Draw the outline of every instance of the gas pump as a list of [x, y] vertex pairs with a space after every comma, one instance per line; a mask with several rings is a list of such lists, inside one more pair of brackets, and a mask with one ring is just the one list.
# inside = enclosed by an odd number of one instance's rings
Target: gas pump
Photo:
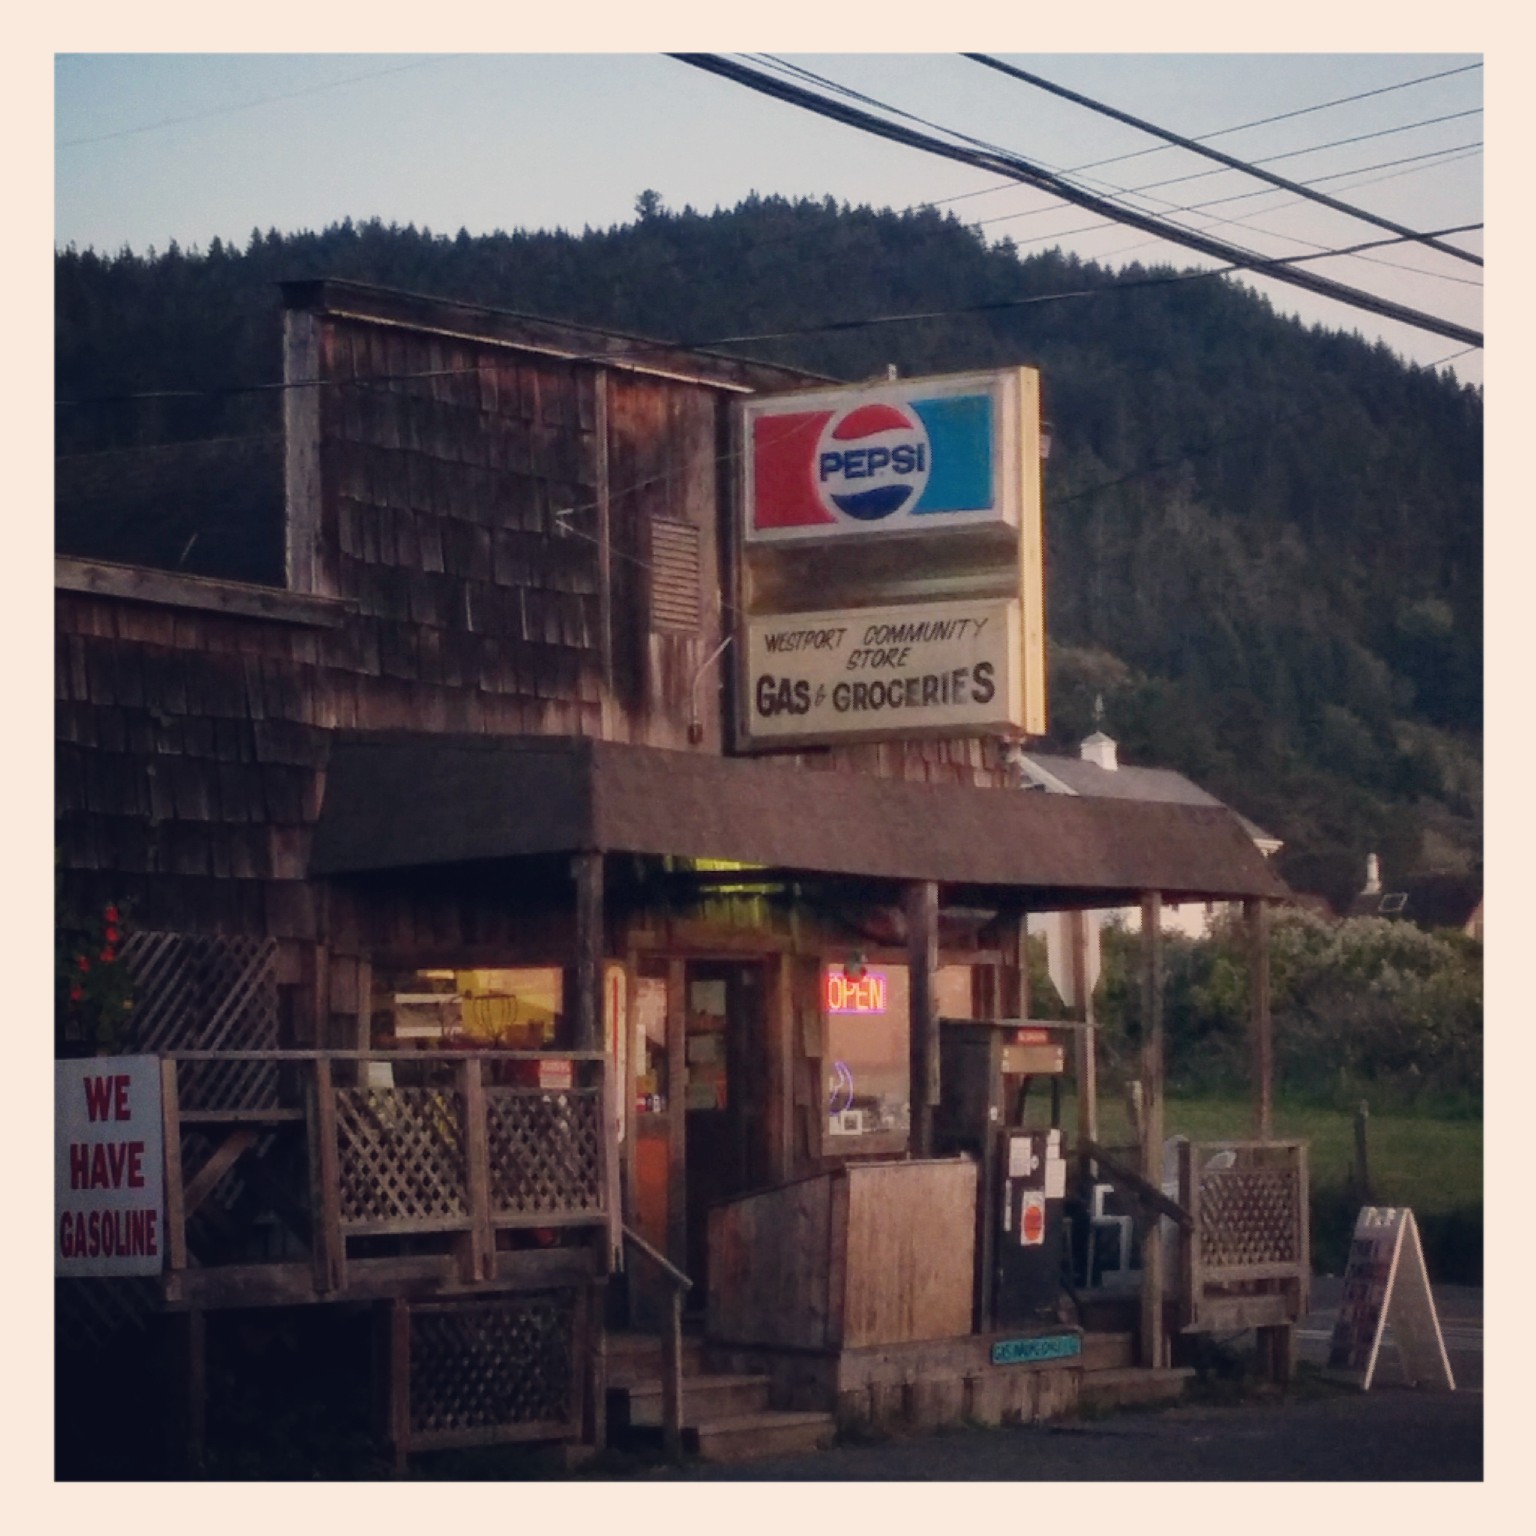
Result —
[[[1055, 1321], [1061, 1288], [1066, 1177], [1061, 1128], [1061, 1082], [1067, 1056], [1060, 1032], [1038, 1022], [942, 1021], [940, 1028], [941, 1099], [934, 1116], [935, 1151], [944, 1156], [967, 1152], [979, 1161], [974, 1324], [978, 1332]], [[1045, 1130], [1025, 1130], [1025, 1110], [1032, 1088], [1043, 1079], [1050, 1087], [1050, 1128]]]

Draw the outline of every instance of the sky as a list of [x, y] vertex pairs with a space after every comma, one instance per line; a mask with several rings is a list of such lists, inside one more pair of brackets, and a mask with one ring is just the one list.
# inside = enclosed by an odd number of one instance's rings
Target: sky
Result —
[[[636, 195], [653, 188], [672, 210], [729, 207], [753, 191], [900, 208], [932, 202], [1024, 253], [1057, 245], [1100, 262], [1214, 266], [1212, 259], [1101, 218], [993, 174], [874, 137], [652, 52], [137, 53], [60, 50], [54, 68], [54, 243], [107, 252], [205, 248], [213, 236], [244, 246], [254, 227], [286, 232], [373, 217], [443, 232], [612, 226], [633, 220]], [[1484, 71], [1480, 52], [1331, 53], [994, 53], [1008, 62], [1187, 138], [1210, 136], [1212, 146], [1421, 233], [1482, 223]], [[1133, 204], [1269, 256], [1294, 256], [1392, 237], [1384, 230], [1271, 187], [950, 52], [802, 52], [734, 56], [773, 72], [780, 60], [926, 121], [925, 131], [983, 139], [1116, 198], [1141, 187]], [[1307, 264], [1309, 269], [1476, 331], [1482, 329], [1482, 268], [1411, 242]], [[1464, 343], [1261, 278], [1252, 281], [1283, 312], [1373, 338], [1425, 366], [1450, 358], [1459, 378], [1482, 382], [1482, 353]], [[1447, 241], [1481, 255], [1480, 230]]]

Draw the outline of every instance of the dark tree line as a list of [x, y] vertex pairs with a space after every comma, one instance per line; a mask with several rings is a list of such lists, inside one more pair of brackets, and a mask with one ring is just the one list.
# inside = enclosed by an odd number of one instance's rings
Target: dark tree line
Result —
[[[655, 194], [643, 194], [634, 224], [603, 230], [445, 236], [371, 221], [288, 235], [254, 230], [244, 250], [214, 239], [203, 252], [60, 252], [56, 261], [57, 397], [57, 452], [73, 464], [127, 462], [149, 445], [275, 433], [281, 421], [277, 395], [252, 388], [281, 377], [278, 280], [320, 276], [349, 278], [772, 359], [845, 379], [1024, 363], [1040, 367], [1052, 434], [1046, 498], [1054, 742], [1068, 748], [1091, 727], [1096, 698], [1126, 760], [1177, 766], [1287, 841], [1283, 870], [1294, 883], [1344, 902], [1360, 884], [1366, 850], [1379, 851], [1389, 876], [1467, 867], [1480, 859], [1482, 393], [1352, 335], [1299, 324], [1229, 279], [1180, 280], [1174, 268], [1108, 270], [1054, 250], [1026, 257], [933, 210], [903, 213], [752, 196], [731, 211], [670, 213]], [[149, 402], [117, 396], [177, 391]]]

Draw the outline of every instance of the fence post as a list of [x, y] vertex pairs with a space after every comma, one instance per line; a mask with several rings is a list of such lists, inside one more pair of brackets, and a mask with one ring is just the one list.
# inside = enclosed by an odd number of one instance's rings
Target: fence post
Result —
[[1354, 1120], [1354, 1137], [1355, 1159], [1353, 1173], [1353, 1181], [1359, 1202], [1364, 1205], [1374, 1204], [1374, 1199], [1368, 1164], [1368, 1131], [1369, 1109], [1367, 1100], [1361, 1099]]
[[345, 1249], [341, 1229], [339, 1153], [337, 1137], [336, 1112], [330, 1060], [322, 1055], [314, 1058], [310, 1087], [308, 1123], [311, 1185], [311, 1240], [316, 1289], [324, 1293], [342, 1288], [345, 1278]]
[[168, 1299], [179, 1300], [180, 1276], [188, 1267], [181, 1144], [178, 1073], [174, 1056], [161, 1058], [162, 1123], [165, 1198], [166, 1248], [171, 1280]]
[[495, 1239], [491, 1223], [487, 1110], [483, 1076], [483, 1062], [476, 1056], [459, 1063], [465, 1157], [466, 1199], [470, 1224], [462, 1256], [464, 1278], [469, 1281], [493, 1278]]

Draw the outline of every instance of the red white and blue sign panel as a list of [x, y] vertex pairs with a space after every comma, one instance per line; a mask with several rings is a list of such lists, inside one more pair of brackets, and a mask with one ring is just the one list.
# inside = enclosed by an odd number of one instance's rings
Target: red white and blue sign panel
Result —
[[1001, 372], [950, 376], [791, 394], [747, 402], [743, 407], [747, 540], [764, 542], [938, 531], [984, 523], [1018, 524], [1022, 436], [1018, 369]]

